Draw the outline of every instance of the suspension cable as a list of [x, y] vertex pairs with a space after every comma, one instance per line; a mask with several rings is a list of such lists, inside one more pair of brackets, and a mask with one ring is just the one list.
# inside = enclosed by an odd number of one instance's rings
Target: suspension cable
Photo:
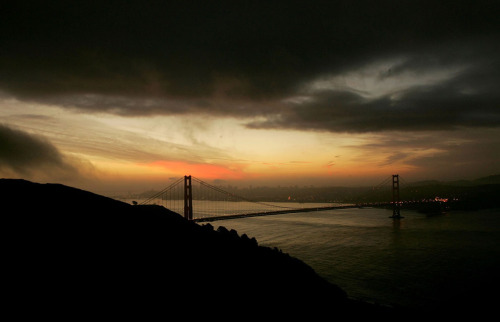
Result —
[[209, 184], [197, 178], [193, 177], [192, 178], [193, 180], [201, 184], [202, 185], [218, 192], [234, 198], [238, 199], [252, 203], [261, 205], [269, 207], [279, 208], [286, 209], [294, 209], [296, 208], [270, 204], [262, 202], [255, 201], [235, 194], [228, 192], [217, 187]]
[[152, 196], [139, 204], [142, 205], [143, 205], [159, 197], [164, 193], [170, 191], [168, 190], [172, 189], [184, 179], [185, 178], [181, 177], [173, 183], [164, 189], [157, 193]]

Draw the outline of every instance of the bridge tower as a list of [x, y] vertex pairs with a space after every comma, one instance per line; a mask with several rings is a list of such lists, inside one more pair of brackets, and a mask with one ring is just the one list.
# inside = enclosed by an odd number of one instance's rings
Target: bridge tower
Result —
[[190, 220], [194, 219], [193, 218], [192, 196], [192, 191], [191, 176], [184, 176], [184, 215], [185, 219]]
[[393, 200], [392, 198], [393, 204], [393, 214], [392, 218], [398, 219], [403, 218], [400, 214], [400, 193], [399, 176], [397, 173], [396, 175], [392, 175], [392, 194]]

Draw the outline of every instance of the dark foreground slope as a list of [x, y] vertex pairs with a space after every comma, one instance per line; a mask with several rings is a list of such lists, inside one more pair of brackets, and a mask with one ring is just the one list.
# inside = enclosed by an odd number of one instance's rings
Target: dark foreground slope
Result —
[[342, 290], [319, 277], [311, 268], [300, 261], [274, 249], [258, 246], [256, 240], [225, 230], [214, 231], [210, 225], [203, 226], [184, 220], [181, 216], [158, 206], [133, 206], [84, 191], [57, 184], [37, 184], [22, 180], [0, 179], [1, 215], [5, 249], [3, 261], [6, 270], [2, 273], [9, 305], [20, 317], [27, 314], [58, 316], [72, 318], [81, 316], [110, 317], [154, 314], [161, 317], [172, 317], [179, 314], [186, 318], [203, 315], [238, 319], [251, 316], [277, 315], [292, 316], [299, 314], [328, 316], [333, 318], [343, 316], [389, 316], [393, 310], [350, 301]]

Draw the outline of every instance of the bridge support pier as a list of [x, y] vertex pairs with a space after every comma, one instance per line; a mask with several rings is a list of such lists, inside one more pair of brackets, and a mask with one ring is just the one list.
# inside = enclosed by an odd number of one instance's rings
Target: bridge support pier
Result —
[[403, 218], [400, 214], [400, 198], [399, 179], [399, 175], [395, 174], [397, 175], [392, 175], [392, 185], [393, 205], [393, 214], [391, 218], [398, 219]]
[[185, 176], [184, 179], [184, 215], [185, 219], [189, 220], [193, 220], [193, 216], [192, 197], [192, 191], [191, 176]]

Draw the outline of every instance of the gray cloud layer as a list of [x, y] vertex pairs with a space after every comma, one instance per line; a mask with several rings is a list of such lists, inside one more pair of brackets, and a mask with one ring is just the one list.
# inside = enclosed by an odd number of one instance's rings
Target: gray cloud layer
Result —
[[[292, 128], [296, 129], [357, 132], [395, 130], [453, 129], [461, 126], [496, 127], [500, 124], [500, 97], [496, 88], [500, 78], [498, 1], [211, 1], [201, 2], [179, 1], [139, 2], [107, 1], [97, 7], [85, 2], [4, 5], [0, 19], [2, 50], [0, 57], [0, 90], [19, 99], [56, 104], [91, 112], [100, 111], [130, 115], [199, 113], [243, 117], [263, 117], [257, 122], [249, 122], [248, 126], [255, 128]], [[361, 93], [348, 88], [334, 88], [304, 93], [304, 85], [324, 76], [340, 76], [389, 57], [404, 57], [403, 61], [380, 73], [380, 81], [409, 75], [418, 79], [423, 71], [466, 67], [464, 72], [436, 83], [409, 87], [395, 96], [391, 93], [369, 99]], [[309, 100], [300, 104], [286, 103], [286, 98], [307, 94]]]
[[391, 93], [375, 98], [366, 98], [361, 94], [346, 90], [342, 91], [334, 90], [318, 92], [311, 96], [313, 100], [300, 104], [290, 104], [289, 109], [285, 112], [266, 120], [247, 124], [251, 128], [283, 128], [324, 130], [335, 132], [374, 132], [388, 130], [414, 131], [444, 129], [457, 129], [463, 127], [496, 127], [500, 125], [500, 93], [494, 88], [496, 83], [494, 79], [500, 79], [500, 64], [488, 66], [492, 71], [475, 68], [451, 79], [437, 84], [415, 86], [395, 94]]
[[55, 177], [68, 176], [74, 176], [79, 173], [74, 166], [70, 164], [60, 152], [49, 142], [44, 139], [10, 127], [0, 124], [0, 174], [13, 174], [27, 176], [35, 176], [39, 177], [42, 174]]

